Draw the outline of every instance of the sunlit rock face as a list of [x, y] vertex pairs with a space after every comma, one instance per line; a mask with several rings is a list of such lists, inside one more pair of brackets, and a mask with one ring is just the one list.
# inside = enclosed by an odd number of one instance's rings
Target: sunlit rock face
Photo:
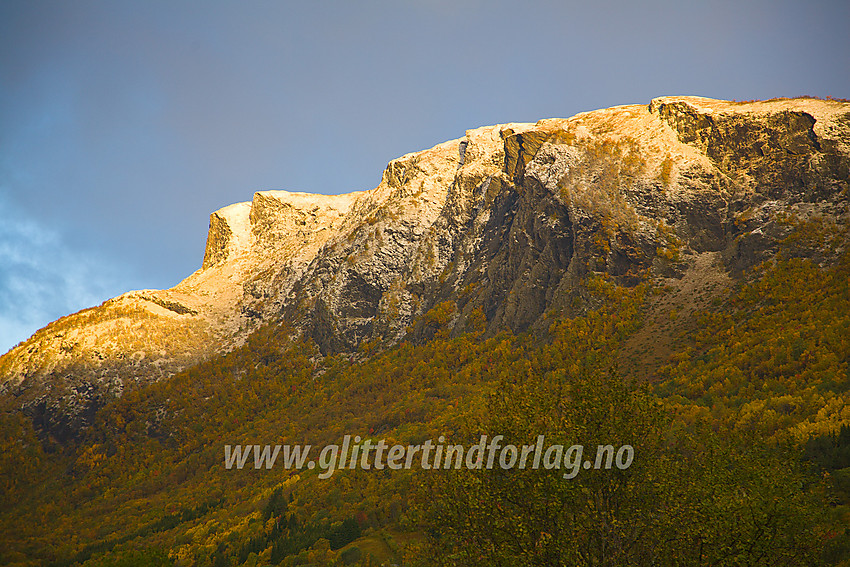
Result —
[[846, 224], [850, 158], [850, 103], [805, 99], [736, 103], [693, 97], [663, 97], [644, 105], [623, 106], [530, 124], [506, 124], [467, 131], [464, 137], [391, 161], [376, 189], [335, 196], [275, 191], [257, 192], [251, 202], [234, 204], [212, 213], [202, 268], [171, 289], [133, 291], [48, 325], [0, 359], [0, 406], [25, 410], [42, 430], [60, 439], [73, 437], [105, 401], [138, 384], [163, 379], [184, 368], [241, 344], [250, 332], [264, 324], [281, 321], [315, 342], [323, 353], [355, 350], [365, 340], [425, 339], [434, 331], [422, 315], [441, 302], [452, 301], [447, 324], [454, 334], [483, 326], [485, 333], [546, 329], [546, 314], [584, 309], [583, 282], [589, 274], [604, 273], [629, 286], [653, 276], [680, 278], [697, 259], [712, 253], [722, 261], [710, 263], [734, 276], [770, 256], [789, 228], [781, 219], [820, 216]]

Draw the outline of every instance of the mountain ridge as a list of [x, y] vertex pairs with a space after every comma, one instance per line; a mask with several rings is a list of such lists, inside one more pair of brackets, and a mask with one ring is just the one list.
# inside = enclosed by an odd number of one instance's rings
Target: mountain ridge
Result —
[[803, 216], [824, 215], [845, 219], [850, 157], [850, 103], [809, 99], [738, 103], [696, 97], [660, 97], [645, 105], [627, 105], [529, 124], [511, 123], [468, 130], [464, 136], [390, 161], [376, 189], [335, 196], [260, 190], [251, 200], [213, 211], [201, 268], [169, 290], [135, 290], [50, 324], [0, 358], [0, 391], [7, 405], [19, 408], [59, 439], [73, 437], [104, 401], [138, 385], [162, 378], [242, 343], [251, 332], [267, 322], [282, 320], [315, 342], [323, 353], [355, 351], [363, 341], [427, 338], [434, 330], [423, 315], [446, 300], [453, 304], [446, 320], [455, 333], [482, 322], [488, 334], [546, 327], [546, 312], [583, 309], [582, 280], [589, 273], [605, 273], [630, 286], [648, 277], [681, 278], [703, 253], [720, 255], [716, 270], [736, 274], [770, 256], [786, 230], [775, 218], [778, 211]]

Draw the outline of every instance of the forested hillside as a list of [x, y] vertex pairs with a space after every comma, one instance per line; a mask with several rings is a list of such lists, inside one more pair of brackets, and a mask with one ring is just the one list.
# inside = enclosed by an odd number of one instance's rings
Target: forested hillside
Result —
[[[287, 326], [265, 326], [234, 352], [130, 393], [102, 408], [84, 438], [70, 446], [38, 441], [29, 422], [15, 415], [3, 416], [3, 562], [9, 564], [157, 565], [364, 564], [598, 565], [835, 564], [850, 552], [850, 440], [847, 427], [850, 385], [850, 257], [847, 250], [847, 227], [798, 222], [777, 258], [759, 266], [693, 318], [693, 331], [676, 337], [675, 353], [650, 378], [619, 371], [619, 347], [644, 325], [648, 304], [669, 292], [649, 279], [627, 288], [602, 275], [588, 279], [584, 291], [596, 306], [571, 317], [551, 311], [545, 335], [504, 333], [484, 338], [483, 314], [458, 336], [450, 337], [446, 324], [456, 307], [452, 302], [441, 303], [422, 317], [433, 338], [383, 348], [380, 342], [364, 343], [359, 353], [322, 357], [310, 340], [293, 340]], [[561, 470], [342, 470], [323, 480], [316, 470], [225, 469], [223, 444], [339, 443], [345, 433], [406, 444], [443, 437], [471, 444], [482, 433], [501, 434], [521, 445], [542, 434], [565, 443], [633, 445], [635, 463], [626, 470], [588, 470], [566, 481]]]
[[391, 161], [376, 189], [336, 196], [271, 191], [212, 213], [203, 267], [172, 289], [134, 291], [50, 324], [0, 358], [0, 563], [20, 566], [453, 565], [849, 565], [850, 530], [850, 103], [806, 98], [737, 103], [694, 97], [662, 97], [646, 105], [628, 105], [530, 124], [506, 124], [467, 131], [464, 137]]

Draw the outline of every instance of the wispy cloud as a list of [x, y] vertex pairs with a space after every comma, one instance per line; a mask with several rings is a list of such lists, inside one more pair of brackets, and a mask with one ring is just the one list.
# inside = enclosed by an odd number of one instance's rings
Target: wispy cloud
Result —
[[0, 193], [0, 352], [5, 352], [51, 321], [62, 316], [99, 303], [108, 298], [121, 292], [112, 266], [104, 260], [69, 248], [57, 231], [24, 217]]
[[374, 188], [388, 160], [462, 135], [468, 128], [510, 121], [532, 121], [620, 104], [644, 103], [661, 94], [686, 94], [743, 99], [804, 94], [850, 96], [849, 2], [773, 0], [695, 2], [606, 0], [602, 2], [444, 0], [340, 2], [136, 2], [3, 0], [0, 4], [0, 199], [7, 198], [0, 214], [0, 350], [52, 319], [131, 288], [171, 286], [200, 266], [209, 212], [267, 188], [335, 193]]

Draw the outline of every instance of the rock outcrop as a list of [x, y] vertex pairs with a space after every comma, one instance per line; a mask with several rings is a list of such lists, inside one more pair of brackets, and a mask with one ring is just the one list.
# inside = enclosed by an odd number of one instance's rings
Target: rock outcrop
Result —
[[238, 203], [213, 212], [202, 268], [170, 290], [134, 291], [54, 322], [0, 358], [0, 404], [25, 410], [44, 431], [60, 438], [73, 436], [103, 401], [136, 384], [159, 379], [241, 343], [260, 324], [281, 320], [315, 341], [323, 353], [353, 350], [364, 340], [380, 339], [388, 345], [406, 336], [425, 338], [435, 329], [424, 313], [448, 300], [444, 325], [454, 332], [483, 327], [486, 333], [544, 328], [546, 312], [581, 309], [586, 275], [604, 272], [629, 286], [651, 275], [680, 277], [699, 254], [712, 253], [723, 259], [719, 268], [734, 275], [769, 256], [788, 229], [776, 215], [822, 215], [846, 224], [850, 165], [850, 103], [807, 99], [736, 103], [693, 97], [663, 97], [644, 105], [623, 106], [530, 124], [508, 124], [469, 130], [464, 137], [391, 161], [376, 189], [336, 196], [274, 191], [257, 192], [251, 203]]

